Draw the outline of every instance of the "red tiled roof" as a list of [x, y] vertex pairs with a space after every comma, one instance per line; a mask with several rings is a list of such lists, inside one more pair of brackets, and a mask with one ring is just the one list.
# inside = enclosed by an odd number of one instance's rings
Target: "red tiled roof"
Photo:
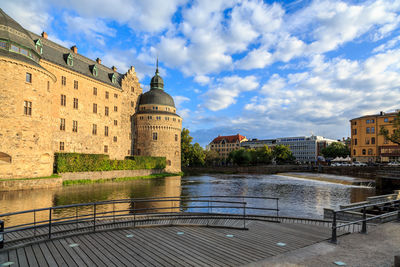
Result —
[[222, 141], [222, 140], [226, 140], [226, 142], [231, 143], [236, 143], [237, 141], [241, 141], [246, 138], [246, 137], [239, 134], [235, 135], [229, 136], [219, 136], [214, 139], [211, 143], [218, 143]]

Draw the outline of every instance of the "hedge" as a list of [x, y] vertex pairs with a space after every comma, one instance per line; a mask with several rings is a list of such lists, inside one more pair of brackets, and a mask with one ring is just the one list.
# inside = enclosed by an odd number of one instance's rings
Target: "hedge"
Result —
[[152, 157], [140, 156], [128, 157], [124, 160], [111, 160], [108, 155], [100, 154], [92, 154], [70, 153], [55, 153], [55, 170], [57, 173], [70, 172], [104, 171], [121, 170], [150, 169], [164, 169], [166, 166], [166, 161], [165, 157]]

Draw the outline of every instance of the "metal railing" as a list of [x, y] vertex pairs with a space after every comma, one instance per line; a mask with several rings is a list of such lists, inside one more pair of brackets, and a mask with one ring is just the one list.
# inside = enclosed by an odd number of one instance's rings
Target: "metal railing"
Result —
[[[396, 216], [397, 221], [400, 221], [400, 199], [394, 200], [364, 205], [342, 209], [333, 211], [332, 228], [332, 236], [330, 242], [337, 244], [337, 229], [351, 225], [358, 224], [362, 225], [360, 233], [367, 234], [367, 222], [370, 221], [385, 218], [383, 217]], [[339, 225], [337, 220], [338, 214], [348, 212], [350, 211], [360, 211], [361, 213], [362, 219], [355, 220], [346, 222]], [[367, 217], [367, 210], [372, 208], [385, 209], [396, 209], [396, 210], [383, 213], [378, 215], [372, 216]]]
[[[74, 204], [0, 214], [0, 219], [5, 221], [4, 229], [0, 233], [4, 238], [5, 242], [17, 242], [28, 239], [35, 240], [62, 236], [69, 233], [96, 231], [112, 227], [134, 227], [151, 224], [181, 225], [179, 219], [196, 220], [199, 225], [223, 227], [227, 225], [219, 225], [217, 220], [229, 217], [241, 220], [242, 224], [239, 228], [237, 225], [233, 228], [246, 229], [246, 218], [260, 212], [271, 212], [279, 218], [279, 199], [267, 197], [227, 196], [196, 196], [194, 197], [162, 197], [127, 199], [112, 200], [89, 203]], [[251, 199], [256, 201], [268, 200], [272, 203], [269, 207], [258, 203], [251, 205], [245, 201]]]

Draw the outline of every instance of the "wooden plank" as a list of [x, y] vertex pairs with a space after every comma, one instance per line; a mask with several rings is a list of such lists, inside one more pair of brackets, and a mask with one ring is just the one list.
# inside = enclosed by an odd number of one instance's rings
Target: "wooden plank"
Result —
[[78, 266], [84, 266], [86, 265], [84, 261], [81, 258], [77, 252], [77, 250], [80, 250], [79, 246], [75, 247], [69, 247], [70, 243], [69, 243], [64, 239], [59, 239], [59, 241], [63, 247], [64, 247], [67, 252], [75, 262]]
[[[95, 265], [95, 264], [80, 247], [77, 247], [73, 250], [77, 255], [86, 265], [91, 266]], [[76, 243], [75, 241], [70, 238], [65, 238], [66, 244], [71, 244]]]
[[42, 242], [38, 244], [48, 265], [51, 266], [57, 266], [57, 262], [54, 259], [50, 251], [44, 242]]
[[78, 266], [75, 262], [74, 260], [66, 250], [66, 248], [61, 244], [59, 240], [52, 240], [52, 242], [58, 251], [61, 255], [63, 259], [69, 267], [70, 266]]
[[75, 242], [73, 243], [79, 243], [81, 248], [86, 254], [90, 259], [90, 260], [94, 262], [96, 266], [106, 266], [107, 264], [100, 260], [92, 251], [86, 244], [86, 243], [77, 237], [75, 236], [74, 236], [70, 238]]
[[18, 259], [17, 253], [15, 249], [12, 250], [11, 249], [8, 253], [9, 257], [9, 262], [13, 262], [15, 263], [11, 266], [20, 266]]
[[48, 266], [47, 262], [38, 244], [35, 244], [31, 246], [35, 255], [37, 261], [39, 266]]
[[19, 265], [22, 266], [28, 266], [28, 262], [26, 256], [24, 248], [19, 248], [15, 251], [17, 251], [18, 261]]
[[92, 242], [88, 235], [81, 235], [83, 236], [78, 236], [81, 241], [81, 244], [84, 244], [87, 248], [91, 248], [90, 249], [94, 255], [94, 257], [99, 259], [104, 262], [106, 266], [119, 266], [112, 261], [111, 260], [108, 253], [106, 253], [93, 244], [93, 240]]
[[25, 246], [25, 252], [28, 262], [28, 263], [30, 267], [39, 267], [38, 262], [37, 264], [36, 258], [33, 251], [31, 246], [27, 246], [26, 248]]
[[57, 263], [56, 266], [67, 266], [67, 265], [59, 251], [56, 248], [52, 242], [53, 241], [49, 241], [42, 244], [45, 244], [49, 251], [51, 256], [56, 262]]
[[2, 264], [6, 262], [8, 262], [8, 252], [6, 251], [2, 251], [4, 252], [0, 252], [0, 264]]

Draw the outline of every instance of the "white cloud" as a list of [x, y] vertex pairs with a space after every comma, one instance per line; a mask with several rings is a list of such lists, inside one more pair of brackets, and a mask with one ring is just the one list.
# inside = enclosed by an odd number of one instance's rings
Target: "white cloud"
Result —
[[190, 98], [183, 96], [179, 96], [179, 95], [177, 96], [173, 96], [174, 101], [178, 109], [180, 107], [182, 103], [190, 101]]
[[223, 77], [223, 78], [217, 80], [217, 84], [212, 86], [210, 90], [206, 92], [203, 96], [205, 101], [204, 102], [205, 107], [213, 111], [224, 109], [231, 105], [235, 103], [237, 98], [241, 92], [251, 91], [256, 89], [259, 85], [256, 77], [251, 75], [243, 78], [238, 76]]
[[211, 81], [210, 77], [209, 77], [205, 75], [198, 75], [196, 76], [195, 76], [194, 80], [198, 83], [202, 85], [206, 85], [207, 84]]

